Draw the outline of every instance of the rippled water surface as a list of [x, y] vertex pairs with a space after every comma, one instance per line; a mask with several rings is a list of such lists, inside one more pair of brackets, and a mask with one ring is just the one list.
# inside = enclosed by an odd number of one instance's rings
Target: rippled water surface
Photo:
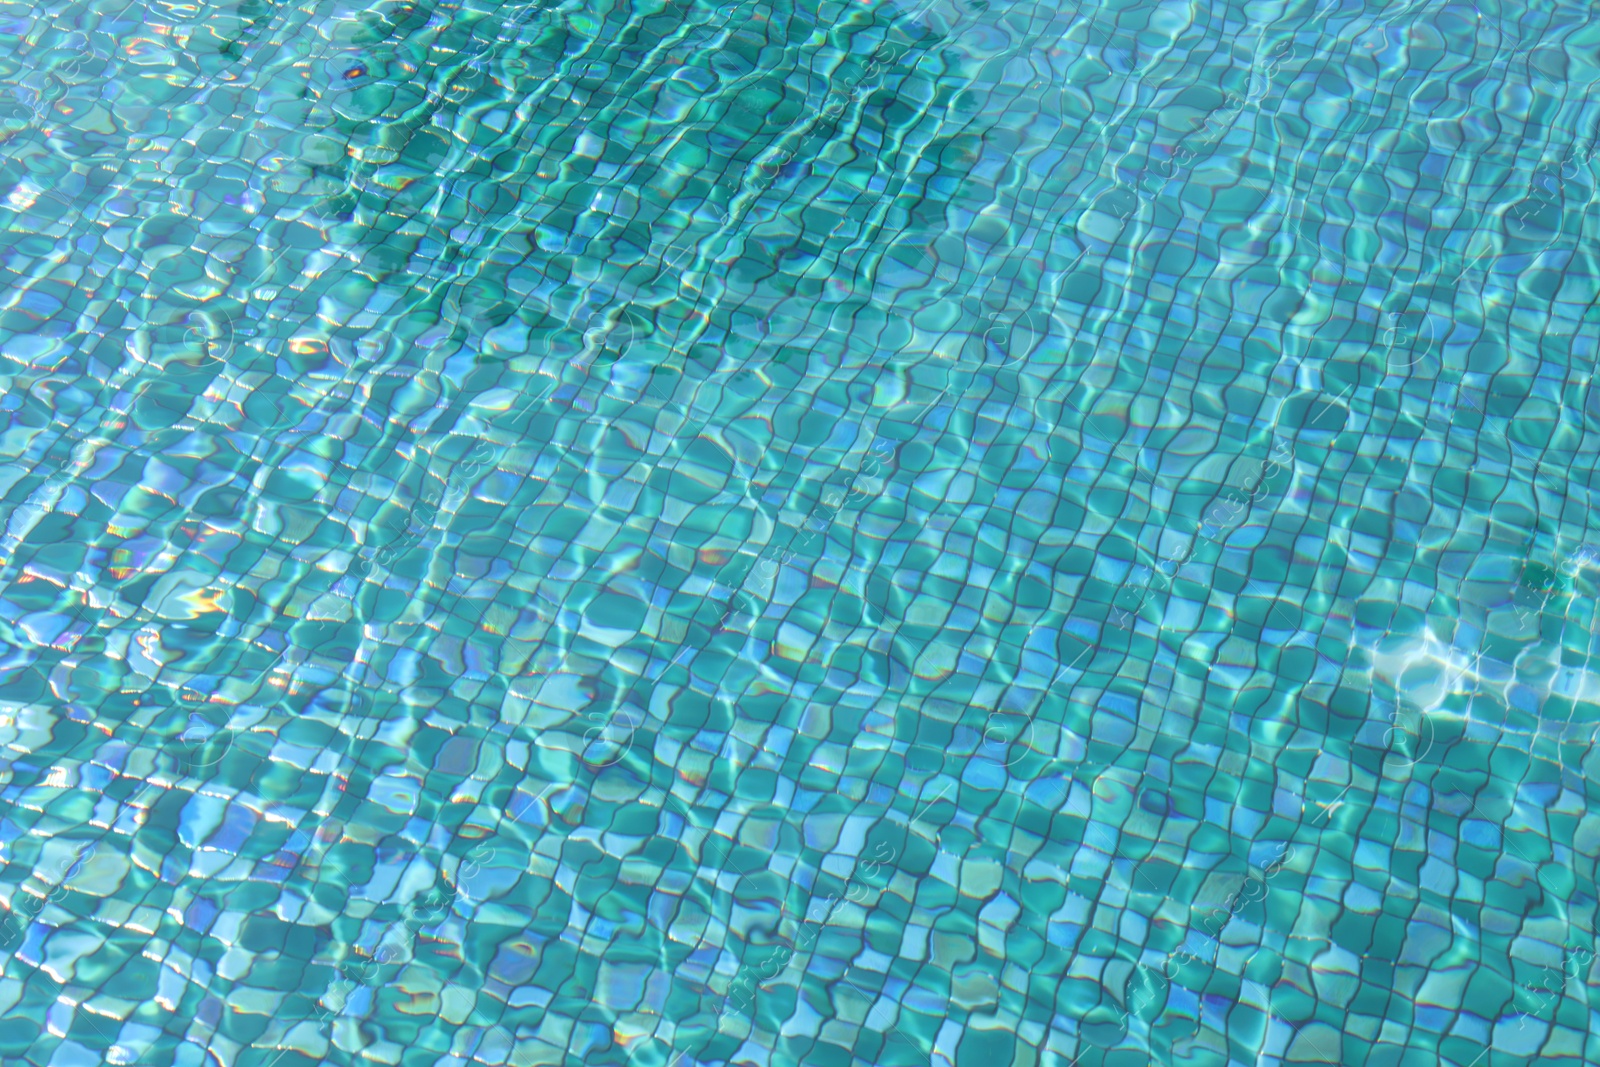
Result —
[[994, 1067], [1600, 1063], [1596, 866], [1600, 858], [1596, 486], [1598, 28], [1583, 5], [1276, 3], [783, 2], [170, 4], [0, 4], [0, 1061], [10, 1065], [859, 1065]]

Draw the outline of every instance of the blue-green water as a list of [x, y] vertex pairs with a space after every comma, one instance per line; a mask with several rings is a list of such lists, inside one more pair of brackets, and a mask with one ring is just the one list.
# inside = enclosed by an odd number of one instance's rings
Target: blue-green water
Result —
[[868, 4], [88, 5], [9, 6], [0, 30], [0, 1062], [47, 1065], [1099, 1065], [1600, 1063], [1600, 1022], [1590, 1005], [1600, 824], [1588, 809], [1596, 763], [1594, 426], [1597, 29], [1582, 6], [1279, 4]]

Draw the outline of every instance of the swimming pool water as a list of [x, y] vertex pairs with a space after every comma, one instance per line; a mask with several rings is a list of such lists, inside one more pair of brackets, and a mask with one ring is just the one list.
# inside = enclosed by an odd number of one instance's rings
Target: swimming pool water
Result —
[[48, 1065], [1099, 1065], [1600, 1063], [1596, 1012], [1596, 602], [1594, 149], [1600, 36], [1581, 5], [1284, 3], [662, 2], [196, 4], [4, 6], [0, 67], [0, 1062]]

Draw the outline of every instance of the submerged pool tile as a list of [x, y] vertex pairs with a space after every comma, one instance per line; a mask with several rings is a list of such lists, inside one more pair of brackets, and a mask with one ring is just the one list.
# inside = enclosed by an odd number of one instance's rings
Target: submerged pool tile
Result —
[[[340, 11], [199, 12], [183, 46], [132, 49], [139, 9], [21, 17], [2, 177], [8, 188], [4, 496], [0, 833], [11, 867], [0, 1047], [20, 1062], [724, 1063], [1287, 1058], [1484, 1063], [1594, 1057], [1576, 998], [1539, 992], [1588, 940], [1586, 584], [1517, 591], [1588, 539], [1582, 409], [1581, 168], [1536, 169], [1582, 129], [1579, 58], [1552, 50], [1572, 18], [1433, 3], [1410, 13], [1405, 35], [1347, 4], [1261, 21], [1231, 7], [1199, 10], [1186, 30], [1088, 11], [715, 11], [702, 40], [681, 43], [705, 12], [517, 6], [352, 27]], [[1490, 71], [1551, 114], [1509, 144], [1476, 86]], [[1238, 900], [1280, 841], [1296, 848], [1261, 902]], [[1197, 954], [1171, 980], [1135, 978], [1185, 944]], [[871, 456], [882, 483], [837, 506]], [[1259, 484], [1251, 472], [1280, 444], [1293, 460]], [[859, 190], [818, 216], [819, 188]], [[111, 979], [124, 954], [161, 967]], [[723, 1010], [752, 971], [752, 1005]]]

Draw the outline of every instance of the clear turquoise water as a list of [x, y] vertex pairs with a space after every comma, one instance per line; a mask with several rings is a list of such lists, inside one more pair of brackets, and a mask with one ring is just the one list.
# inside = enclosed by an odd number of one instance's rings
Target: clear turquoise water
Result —
[[1591, 991], [1600, 824], [1590, 812], [1596, 740], [1594, 464], [1596, 31], [1582, 6], [1275, 4], [689, 3], [635, 5], [8, 5], [0, 22], [0, 1062], [47, 1065], [554, 1064], [1195, 1065], [1600, 1063]]

